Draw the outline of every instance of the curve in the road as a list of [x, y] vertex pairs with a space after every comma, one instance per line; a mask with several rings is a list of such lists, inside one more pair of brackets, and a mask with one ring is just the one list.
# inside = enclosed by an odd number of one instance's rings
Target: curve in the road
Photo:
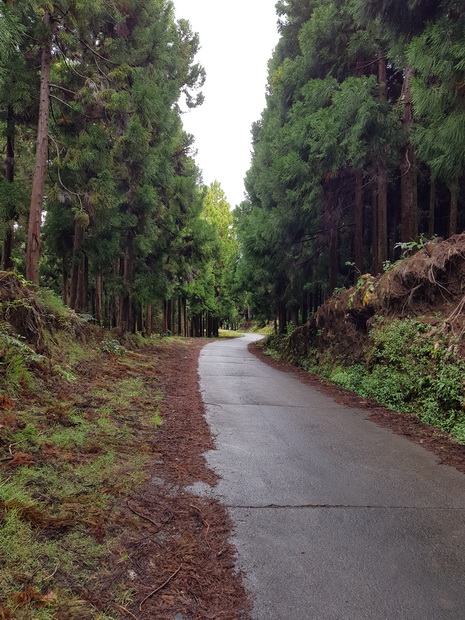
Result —
[[452, 468], [438, 464], [436, 457], [419, 446], [366, 420], [367, 412], [345, 407], [289, 375], [264, 364], [247, 351], [247, 344], [257, 337], [248, 335], [244, 338], [210, 343], [202, 351], [199, 363], [200, 384], [210, 425], [216, 438], [216, 450], [207, 453], [208, 464], [222, 477], [212, 492], [227, 506], [235, 526], [234, 541], [238, 552], [238, 568], [242, 569], [254, 604], [252, 615], [255, 620], [420, 620], [465, 619], [465, 476]]

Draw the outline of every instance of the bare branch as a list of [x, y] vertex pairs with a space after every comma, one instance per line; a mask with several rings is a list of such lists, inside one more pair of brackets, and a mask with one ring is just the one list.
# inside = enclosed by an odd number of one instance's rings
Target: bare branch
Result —
[[59, 89], [70, 94], [77, 96], [77, 93], [62, 86], [55, 84], [51, 83], [50, 86], [54, 88]]
[[78, 198], [80, 205], [82, 211], [84, 211], [82, 200], [80, 194], [73, 191], [66, 187], [62, 181], [60, 171], [60, 164], [61, 166], [60, 157], [60, 152], [58, 144], [54, 138], [49, 134], [49, 139], [54, 143], [57, 155], [58, 166], [57, 167], [57, 175], [59, 183], [64, 190], [70, 194], [75, 196]]

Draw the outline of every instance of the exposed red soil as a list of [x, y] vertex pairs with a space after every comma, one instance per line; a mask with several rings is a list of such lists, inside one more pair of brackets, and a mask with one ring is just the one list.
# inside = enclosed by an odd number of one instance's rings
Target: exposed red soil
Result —
[[277, 360], [265, 354], [259, 343], [251, 343], [248, 348], [256, 356], [262, 361], [283, 372], [292, 373], [302, 382], [313, 387], [344, 406], [367, 410], [369, 420], [398, 434], [404, 436], [411, 441], [422, 446], [439, 457], [439, 463], [454, 467], [460, 472], [465, 473], [465, 446], [455, 443], [450, 435], [422, 422], [413, 414], [397, 413], [372, 401], [364, 399], [355, 393], [330, 383], [321, 378], [282, 360]]

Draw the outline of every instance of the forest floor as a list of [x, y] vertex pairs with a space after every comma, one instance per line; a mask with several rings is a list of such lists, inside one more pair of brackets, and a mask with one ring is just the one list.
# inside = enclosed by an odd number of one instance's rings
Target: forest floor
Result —
[[398, 413], [380, 405], [374, 401], [364, 399], [352, 391], [345, 389], [284, 361], [265, 354], [259, 341], [249, 345], [248, 349], [262, 361], [283, 372], [292, 373], [302, 382], [315, 388], [344, 406], [367, 410], [367, 416], [371, 421], [396, 433], [405, 437], [409, 440], [420, 445], [437, 456], [440, 463], [454, 467], [465, 474], [465, 446], [457, 444], [452, 436], [420, 421], [414, 414]]
[[[199, 481], [214, 485], [218, 478], [206, 465], [203, 453], [214, 447], [198, 387], [197, 358], [206, 340], [164, 339], [121, 356], [100, 353], [79, 362], [73, 370], [78, 380], [72, 384], [57, 380], [49, 385], [48, 405], [38, 393], [29, 392], [13, 407], [6, 400], [0, 427], [24, 435], [33, 436], [30, 426], [24, 426], [24, 410], [42, 410], [41, 441], [5, 444], [7, 478], [2, 478], [3, 493], [17, 479], [17, 487], [25, 477], [35, 480], [33, 498], [40, 498], [34, 512], [29, 501], [0, 501], [0, 522], [11, 512], [33, 527], [29, 553], [23, 558], [13, 557], [10, 572], [21, 573], [12, 580], [0, 571], [0, 618], [42, 619], [127, 618], [167, 620], [235, 620], [246, 617], [249, 604], [240, 576], [234, 570], [234, 549], [229, 540], [232, 527], [225, 509], [215, 500], [193, 495], [184, 488]], [[94, 427], [87, 440], [71, 446], [63, 440], [63, 432], [87, 429], [82, 420]], [[50, 477], [42, 491], [36, 487], [52, 466], [61, 478], [55, 490]], [[75, 479], [79, 471], [93, 472], [78, 484]], [[113, 459], [106, 457], [111, 443]], [[60, 426], [60, 442], [56, 434], [57, 422]], [[71, 544], [78, 536], [79, 544]]]

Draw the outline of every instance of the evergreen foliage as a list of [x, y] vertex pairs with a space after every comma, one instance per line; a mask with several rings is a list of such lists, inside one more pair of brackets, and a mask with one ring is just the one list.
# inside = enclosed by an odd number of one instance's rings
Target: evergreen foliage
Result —
[[187, 20], [176, 20], [169, 0], [88, 0], [84, 2], [27, 0], [20, 2], [3, 1], [0, 17], [0, 120], [5, 156], [4, 176], [0, 181], [1, 268], [18, 270], [34, 282], [49, 286], [78, 313], [92, 315], [99, 324], [128, 331], [213, 335], [221, 322], [235, 325], [241, 308], [251, 309], [258, 319], [276, 320], [284, 334], [288, 324], [300, 324], [335, 288], [351, 284], [364, 272], [380, 273], [387, 261], [397, 260], [400, 244], [456, 233], [464, 225], [464, 120], [463, 86], [465, 82], [464, 19], [457, 1], [395, 0], [282, 0], [276, 4], [281, 38], [270, 60], [266, 108], [252, 129], [253, 157], [246, 179], [247, 199], [237, 208], [232, 221], [227, 202], [218, 182], [205, 189], [194, 159], [193, 138], [183, 130], [181, 108], [201, 105], [205, 72], [195, 59], [200, 42]]
[[463, 85], [465, 81], [463, 12], [455, 1], [436, 3], [420, 0], [401, 2], [394, 0], [291, 0], [277, 3], [281, 38], [269, 63], [267, 104], [260, 120], [253, 126], [253, 159], [246, 178], [247, 199], [236, 211], [237, 229], [241, 248], [241, 262], [237, 268], [255, 313], [266, 319], [278, 318], [280, 332], [286, 333], [288, 323], [304, 323], [309, 315], [335, 288], [352, 284], [363, 272], [381, 273], [384, 263], [398, 259], [400, 244], [456, 233], [463, 228], [465, 204], [461, 190], [465, 170]]
[[[28, 0], [20, 3], [4, 2], [0, 14], [0, 125], [6, 149], [5, 177], [0, 180], [0, 220], [2, 228], [2, 268], [22, 271], [32, 281], [49, 287], [62, 296], [64, 303], [83, 315], [92, 315], [99, 324], [127, 331], [159, 331], [198, 335], [218, 330], [211, 320], [233, 319], [235, 305], [226, 292], [227, 269], [234, 267], [234, 246], [213, 214], [214, 206], [206, 217], [212, 190], [204, 190], [193, 156], [193, 138], [182, 130], [181, 108], [201, 105], [205, 71], [195, 60], [200, 41], [185, 19], [175, 20], [173, 4], [167, 0], [90, 0], [83, 2]], [[229, 224], [229, 208], [218, 184], [215, 189], [222, 218]]]

